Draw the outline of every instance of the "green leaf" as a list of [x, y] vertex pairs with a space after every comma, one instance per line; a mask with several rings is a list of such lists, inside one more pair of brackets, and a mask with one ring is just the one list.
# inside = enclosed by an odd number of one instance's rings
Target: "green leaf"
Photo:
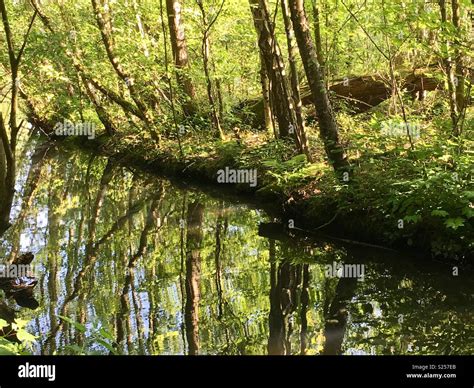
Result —
[[105, 329], [101, 328], [99, 331], [100, 335], [109, 340], [114, 341], [114, 337], [107, 331]]
[[59, 318], [72, 325], [79, 331], [83, 333], [87, 330], [85, 325], [79, 323], [67, 317], [61, 316], [62, 315], [57, 315]]
[[463, 195], [467, 197], [469, 199], [473, 199], [474, 197], [474, 191], [463, 191]]
[[34, 342], [36, 338], [35, 336], [29, 333], [25, 330], [18, 330], [16, 334], [17, 338], [22, 342]]
[[18, 355], [18, 353], [13, 347], [13, 349], [9, 347], [2, 345], [0, 345], [0, 355]]
[[116, 350], [112, 345], [105, 341], [100, 339], [97, 339], [96, 342], [103, 346], [113, 354], [116, 355], [118, 354]]
[[404, 220], [408, 222], [412, 222], [415, 223], [419, 222], [422, 218], [421, 215], [414, 214], [416, 215], [409, 215], [404, 217]]
[[473, 217], [474, 215], [474, 209], [470, 207], [465, 207], [461, 213], [469, 219]]
[[12, 328], [15, 330], [20, 330], [25, 327], [28, 322], [28, 321], [21, 319], [17, 318], [12, 324]]
[[449, 228], [451, 228], [455, 230], [462, 226], [464, 226], [464, 223], [465, 219], [463, 218], [457, 217], [455, 218], [449, 218], [443, 223]]
[[434, 216], [445, 217], [449, 215], [449, 213], [443, 210], [440, 210], [436, 209], [438, 210], [433, 210], [430, 214]]

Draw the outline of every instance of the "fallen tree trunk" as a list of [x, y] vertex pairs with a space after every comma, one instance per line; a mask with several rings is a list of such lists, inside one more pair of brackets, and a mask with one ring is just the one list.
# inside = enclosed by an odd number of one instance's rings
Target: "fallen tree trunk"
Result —
[[[337, 82], [331, 85], [329, 89], [335, 101], [345, 101], [354, 113], [362, 113], [380, 104], [391, 96], [391, 89], [383, 78], [379, 76], [359, 76], [361, 77], [348, 78]], [[432, 91], [440, 87], [441, 83], [434, 78], [423, 74], [412, 73], [407, 76], [401, 84], [401, 89], [407, 91], [413, 99], [423, 99], [425, 91]], [[303, 104], [308, 105], [312, 103], [311, 94], [308, 88], [304, 87]]]
[[[364, 76], [348, 78], [334, 82], [329, 86], [330, 94], [330, 98], [333, 102], [336, 109], [343, 104], [350, 107], [350, 109], [354, 114], [363, 113], [387, 100], [391, 95], [391, 91], [386, 81], [381, 76], [375, 75], [373, 76]], [[405, 76], [401, 84], [401, 89], [407, 91], [411, 95], [413, 99], [423, 99], [425, 91], [432, 91], [442, 87], [442, 83], [433, 77], [419, 71], [416, 71]], [[238, 106], [234, 108], [235, 115], [245, 124], [249, 125], [254, 128], [263, 128], [264, 120], [263, 101], [259, 98], [242, 101]], [[301, 85], [301, 97], [303, 105], [306, 106], [313, 104], [311, 93], [307, 84]]]

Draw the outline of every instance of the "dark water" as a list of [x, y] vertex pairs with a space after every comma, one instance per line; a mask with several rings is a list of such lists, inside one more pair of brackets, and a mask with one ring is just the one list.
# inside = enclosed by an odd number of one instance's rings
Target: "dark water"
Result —
[[[0, 241], [0, 259], [30, 251], [34, 252], [39, 282], [34, 292], [39, 308], [21, 307], [0, 292], [0, 311], [15, 309], [17, 318], [29, 320], [28, 330], [37, 336], [34, 354], [47, 354], [184, 354], [473, 354], [473, 274], [452, 275], [452, 268], [390, 252], [324, 242], [259, 237], [259, 223], [271, 221], [264, 211], [192, 190], [175, 187], [168, 181], [119, 166], [103, 158], [51, 148], [46, 154], [40, 146], [26, 154], [19, 172], [18, 195], [14, 212], [14, 225]], [[326, 268], [334, 263], [359, 264], [364, 270], [363, 279], [330, 277]]]

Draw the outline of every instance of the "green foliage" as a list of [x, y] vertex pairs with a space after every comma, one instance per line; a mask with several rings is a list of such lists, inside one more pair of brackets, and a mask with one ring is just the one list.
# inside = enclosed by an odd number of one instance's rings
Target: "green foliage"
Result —
[[[0, 330], [4, 334], [0, 336], [0, 355], [26, 355], [31, 354], [32, 347], [36, 340], [36, 337], [28, 332], [26, 328], [27, 321], [21, 319], [17, 319], [10, 324], [4, 320], [0, 318]], [[17, 341], [13, 340], [13, 338], [7, 339], [9, 337], [15, 337]]]
[[[84, 325], [75, 321], [72, 319], [64, 316], [58, 315], [58, 318], [72, 326], [79, 333], [87, 337], [82, 346], [75, 344], [66, 345], [62, 350], [68, 354], [81, 355], [96, 355], [104, 353], [102, 349], [105, 349], [109, 354], [116, 355], [120, 354], [114, 346], [114, 337], [104, 328], [99, 325], [93, 325], [89, 329]], [[99, 349], [96, 349], [98, 345]]]

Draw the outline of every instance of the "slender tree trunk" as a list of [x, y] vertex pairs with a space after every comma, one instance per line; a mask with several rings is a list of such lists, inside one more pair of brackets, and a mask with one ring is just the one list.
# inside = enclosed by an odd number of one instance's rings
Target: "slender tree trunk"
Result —
[[293, 104], [295, 110], [297, 123], [296, 131], [297, 139], [297, 145], [299, 146], [300, 152], [305, 154], [309, 162], [313, 161], [309, 148], [302, 108], [302, 104], [300, 92], [300, 86], [296, 63], [297, 51], [298, 51], [296, 43], [294, 40], [294, 32], [291, 18], [289, 13], [288, 0], [281, 0], [282, 11], [287, 39], [289, 64], [290, 64], [290, 76], [292, 92]]
[[[16, 147], [17, 137], [19, 129], [17, 125], [18, 92], [19, 86], [19, 66], [23, 50], [26, 43], [26, 37], [22, 48], [18, 54], [15, 53], [15, 49], [7, 11], [4, 0], [0, 0], [0, 11], [2, 15], [2, 18], [8, 50], [8, 54], [11, 76], [11, 85], [10, 108], [9, 124], [10, 130], [10, 148], [14, 158]], [[29, 27], [28, 34], [31, 29], [32, 24], [36, 15], [36, 11]]]
[[303, 0], [289, 0], [290, 7], [294, 30], [300, 53], [312, 94], [318, 117], [321, 137], [328, 157], [336, 171], [349, 170], [349, 164], [339, 139], [338, 127], [333, 109], [328, 97], [328, 93], [325, 86], [324, 77], [319, 63], [317, 57], [316, 49], [312, 40], [304, 6]]
[[452, 12], [452, 23], [456, 30], [456, 36], [454, 44], [455, 60], [455, 85], [456, 103], [457, 109], [459, 113], [464, 109], [465, 103], [465, 82], [463, 62], [463, 58], [459, 48], [460, 44], [459, 37], [461, 33], [460, 16], [459, 4], [458, 0], [451, 0]]
[[216, 136], [221, 139], [224, 139], [225, 137], [221, 124], [216, 101], [213, 90], [213, 84], [211, 76], [210, 49], [210, 43], [209, 34], [212, 24], [215, 20], [211, 23], [209, 23], [204, 5], [201, 0], [198, 0], [197, 3], [200, 10], [204, 29], [201, 46], [201, 52], [203, 60], [203, 66], [206, 82], [206, 89], [211, 111], [211, 118], [216, 131]]
[[271, 94], [270, 87], [270, 82], [266, 70], [265, 61], [263, 57], [261, 51], [259, 56], [260, 60], [260, 80], [262, 89], [263, 101], [263, 108], [265, 129], [268, 133], [272, 133], [276, 136], [275, 130], [273, 122], [273, 115], [271, 103], [270, 92]]
[[0, 111], [0, 133], [1, 137], [0, 146], [0, 236], [11, 226], [9, 221], [15, 190], [14, 190], [16, 170], [15, 165], [15, 158], [10, 144], [8, 140], [6, 123], [4, 121], [2, 113]]
[[7, 44], [11, 78], [10, 112], [9, 116], [8, 125], [0, 111], [0, 184], [0, 235], [4, 233], [10, 226], [9, 220], [15, 191], [15, 185], [16, 165], [15, 163], [18, 133], [21, 127], [17, 121], [19, 86], [19, 69], [23, 54], [34, 22], [37, 15], [37, 11], [35, 11], [30, 21], [28, 28], [17, 54], [15, 51], [13, 37], [4, 0], [0, 0], [0, 11], [5, 34], [5, 39]]
[[324, 54], [323, 54], [321, 34], [319, 11], [318, 0], [313, 0], [313, 6], [314, 32], [316, 49], [317, 57], [321, 67], [321, 73], [325, 74]]
[[[217, 77], [215, 80], [215, 86], [218, 104], [218, 111], [220, 123], [224, 121], [224, 103], [222, 89], [222, 84], [220, 78]], [[211, 61], [212, 65], [213, 72], [215, 75], [216, 71], [215, 62], [213, 60]]]
[[189, 76], [186, 72], [189, 68], [189, 64], [188, 53], [185, 35], [184, 25], [182, 21], [182, 4], [180, 0], [166, 0], [166, 5], [168, 16], [168, 21], [170, 34], [170, 38], [176, 73], [177, 81], [180, 88], [185, 94], [186, 100], [183, 105], [183, 110], [186, 115], [192, 115], [196, 112], [196, 108], [194, 102], [196, 95], [194, 84]]
[[170, 102], [172, 113], [174, 128], [177, 137], [180, 154], [180, 157], [183, 158], [184, 156], [181, 139], [181, 134], [179, 128], [178, 120], [174, 100], [174, 91], [173, 87], [169, 73], [169, 64], [167, 44], [166, 30], [165, 25], [163, 11], [163, 0], [160, 0], [160, 6], [161, 24], [163, 36], [164, 57], [166, 76], [170, 98]]
[[[451, 119], [452, 123], [452, 132], [454, 136], [458, 136], [458, 112], [456, 100], [456, 91], [454, 69], [453, 71], [452, 60], [449, 52], [450, 50], [450, 44], [449, 39], [446, 39], [445, 44], [446, 58], [443, 59], [444, 68], [446, 73], [448, 87], [450, 110]], [[446, 5], [446, 0], [439, 0], [439, 4], [441, 16], [441, 22], [443, 23], [442, 30], [446, 31], [446, 25], [448, 21]]]
[[210, 59], [210, 48], [209, 39], [206, 32], [202, 41], [202, 49], [201, 49], [203, 60], [203, 64], [206, 81], [206, 89], [209, 102], [211, 110], [211, 116], [214, 126], [217, 131], [217, 137], [224, 139], [224, 135], [219, 116], [213, 91], [213, 85], [211, 77], [209, 65]]
[[104, 126], [106, 132], [108, 136], [113, 136], [117, 131], [110, 117], [106, 111], [103, 107], [92, 85], [92, 83], [88, 81], [84, 74], [80, 73], [81, 78], [85, 87], [86, 93], [89, 99], [93, 105], [99, 119]]
[[0, 112], [0, 173], [0, 236], [10, 227], [10, 214], [13, 203], [13, 198], [15, 194], [15, 177], [16, 173], [15, 160], [15, 156], [10, 143], [8, 140], [7, 129], [7, 125], [3, 118], [3, 114]]
[[142, 41], [143, 53], [145, 57], [149, 57], [150, 54], [147, 43], [147, 34], [143, 25], [142, 18], [142, 17], [139, 10], [139, 5], [136, 0], [132, 0], [132, 7], [134, 11], [136, 18], [137, 27], [141, 37]]
[[283, 61], [267, 6], [265, 0], [249, 0], [255, 26], [258, 36], [258, 42], [261, 54], [265, 64], [266, 72], [270, 81], [271, 89], [270, 87], [273, 112], [278, 123], [279, 138], [288, 137], [291, 131], [297, 128], [296, 114], [292, 105], [291, 88], [285, 73]]
[[11, 209], [12, 200], [9, 198], [12, 198], [12, 192], [11, 187], [7, 183], [8, 168], [7, 163], [6, 155], [4, 147], [3, 142], [0, 142], [0, 237], [8, 229], [10, 225], [9, 221]]

